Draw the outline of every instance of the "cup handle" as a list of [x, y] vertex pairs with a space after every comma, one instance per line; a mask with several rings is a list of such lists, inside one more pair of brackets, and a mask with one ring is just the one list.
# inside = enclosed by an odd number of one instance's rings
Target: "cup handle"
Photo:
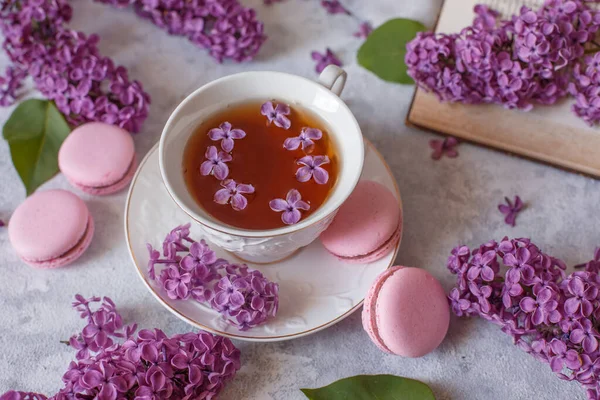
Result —
[[347, 78], [347, 74], [345, 70], [335, 65], [330, 64], [322, 71], [318, 78], [318, 82], [338, 96], [340, 96], [344, 88]]

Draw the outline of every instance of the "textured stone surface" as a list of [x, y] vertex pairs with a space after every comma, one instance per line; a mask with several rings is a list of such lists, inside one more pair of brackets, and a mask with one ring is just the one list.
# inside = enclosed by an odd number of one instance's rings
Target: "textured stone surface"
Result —
[[[571, 265], [589, 259], [600, 238], [599, 218], [600, 182], [470, 145], [460, 145], [460, 158], [435, 162], [429, 158], [428, 140], [435, 136], [403, 126], [413, 87], [386, 84], [355, 64], [354, 55], [361, 41], [351, 37], [356, 25], [352, 19], [341, 16], [327, 17], [316, 1], [291, 0], [266, 9], [260, 0], [243, 0], [256, 7], [270, 37], [257, 61], [243, 65], [218, 65], [184, 39], [167, 36], [149, 23], [138, 20], [131, 12], [115, 10], [85, 0], [76, 3], [74, 27], [102, 35], [101, 50], [129, 68], [130, 76], [143, 82], [153, 99], [151, 116], [135, 139], [138, 156], [144, 155], [157, 140], [170, 111], [192, 90], [220, 76], [244, 70], [280, 70], [316, 78], [309, 52], [330, 46], [345, 62], [350, 79], [343, 96], [361, 124], [365, 134], [385, 156], [399, 183], [405, 207], [405, 234], [397, 264], [424, 267], [441, 280], [446, 290], [452, 286], [452, 278], [443, 265], [451, 248], [460, 242], [473, 245], [504, 236], [530, 236], [551, 254], [562, 258]], [[512, 346], [510, 338], [491, 325], [479, 320], [452, 320], [449, 336], [437, 351], [421, 359], [411, 360], [385, 355], [376, 349], [361, 328], [359, 313], [318, 334], [288, 342], [269, 344], [236, 343], [243, 351], [243, 368], [221, 399], [302, 400], [298, 387], [320, 387], [340, 378], [357, 374], [391, 373], [420, 379], [431, 385], [438, 399], [585, 399], [584, 391], [575, 384], [560, 381], [547, 368]], [[87, 202], [97, 222], [95, 241], [76, 265], [55, 271], [35, 271], [19, 261], [9, 245], [6, 228], [0, 230], [0, 313], [0, 393], [10, 388], [52, 393], [59, 388], [61, 375], [74, 353], [59, 342], [83, 326], [69, 306], [74, 293], [111, 295], [128, 320], [136, 319], [145, 327], [160, 327], [170, 333], [186, 331], [189, 327], [160, 306], [144, 288], [131, 265], [123, 238], [123, 211], [125, 193], [107, 197], [80, 196]], [[357, 14], [378, 24], [392, 16], [408, 16], [432, 24], [440, 1], [383, 0], [363, 2], [346, 1]], [[6, 219], [24, 197], [24, 191], [12, 166], [7, 144], [0, 140], [0, 218]], [[517, 228], [506, 227], [496, 207], [503, 197], [519, 193], [529, 206], [519, 217]], [[57, 176], [42, 188], [69, 188], [66, 178]], [[4, 123], [11, 110], [0, 110], [0, 123]]]

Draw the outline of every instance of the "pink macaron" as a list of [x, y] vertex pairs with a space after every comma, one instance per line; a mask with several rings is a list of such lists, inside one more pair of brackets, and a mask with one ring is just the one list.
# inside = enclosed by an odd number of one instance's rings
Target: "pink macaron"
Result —
[[87, 193], [95, 195], [104, 195], [113, 193], [123, 189], [129, 185], [135, 173], [137, 165], [133, 139], [127, 131], [117, 126], [98, 122], [93, 122], [78, 126], [65, 140], [60, 149], [58, 159], [60, 169], [72, 185]]
[[429, 353], [438, 347], [445, 337], [449, 327], [450, 315], [448, 300], [441, 285], [433, 276], [424, 269], [396, 266], [388, 269], [379, 275], [371, 287], [363, 305], [362, 320], [363, 326], [371, 339], [382, 351], [406, 357], [420, 357]]
[[328, 251], [340, 259], [350, 263], [370, 263], [382, 258], [398, 246], [402, 235], [402, 212], [399, 202], [389, 189], [379, 183], [372, 181], [361, 181], [346, 201], [340, 208], [337, 215], [326, 231], [322, 233], [320, 238], [323, 245]]
[[14, 212], [10, 219], [8, 226], [8, 233], [10, 242], [21, 259], [29, 265], [36, 268], [49, 269], [64, 266], [74, 261], [81, 256], [90, 244], [94, 231], [94, 223], [91, 215], [85, 203], [73, 193], [63, 190], [50, 190], [36, 193], [25, 200]]

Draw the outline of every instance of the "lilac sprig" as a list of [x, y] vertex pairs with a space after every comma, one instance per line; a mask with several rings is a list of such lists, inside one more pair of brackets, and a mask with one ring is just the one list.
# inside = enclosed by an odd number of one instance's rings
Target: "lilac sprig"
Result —
[[[219, 312], [226, 321], [244, 331], [264, 323], [267, 319], [276, 315], [279, 303], [278, 284], [270, 281], [259, 271], [250, 269], [244, 264], [231, 264], [226, 260], [218, 258], [204, 240], [197, 242], [189, 237], [189, 223], [175, 228], [168, 234], [163, 244], [163, 257], [147, 243], [150, 259], [148, 266], [149, 278], [157, 281], [169, 298], [176, 300], [193, 300], [207, 305]], [[157, 274], [156, 266], [163, 265], [163, 269]]]
[[585, 46], [592, 41], [600, 26], [600, 13], [593, 9], [589, 2], [578, 0], [569, 1], [547, 0], [537, 11], [523, 6], [518, 14], [507, 20], [501, 20], [497, 12], [481, 4], [474, 8], [476, 16], [472, 25], [455, 34], [419, 33], [415, 39], [408, 43], [405, 59], [409, 74], [419, 86], [433, 93], [442, 101], [471, 104], [488, 103], [500, 104], [508, 108], [530, 109], [536, 104], [553, 104], [570, 92], [578, 99], [573, 111], [589, 123], [600, 120], [600, 100], [598, 96], [600, 84], [591, 79], [593, 67], [597, 56], [586, 58], [583, 64], [579, 62], [585, 51]]
[[[122, 327], [122, 318], [111, 299], [95, 297], [88, 299], [77, 294], [73, 306], [88, 323], [84, 330], [70, 339], [70, 345], [77, 350], [76, 360], [71, 362], [62, 378], [64, 387], [49, 400], [93, 399], [103, 400], [126, 399], [168, 399], [215, 398], [227, 382], [233, 378], [240, 367], [240, 351], [227, 339], [204, 332], [179, 334], [169, 337], [159, 329], [137, 331], [137, 324]], [[1, 396], [0, 400], [44, 400], [48, 398], [40, 394], [10, 391]], [[95, 338], [89, 337], [90, 326], [94, 326]], [[99, 345], [97, 338], [101, 333], [106, 339]]]
[[490, 241], [471, 251], [467, 246], [460, 246], [453, 249], [447, 264], [449, 271], [457, 276], [456, 286], [451, 290], [449, 297], [453, 312], [459, 316], [478, 316], [500, 326], [503, 331], [512, 336], [517, 346], [548, 365], [562, 380], [577, 381], [586, 388], [589, 400], [600, 400], [600, 369], [595, 366], [600, 364], [600, 274], [600, 250], [596, 250], [595, 259], [583, 265], [585, 270], [566, 275], [564, 262], [545, 253], [528, 239], [509, 239], [505, 237], [500, 242]]
[[252, 60], [266, 39], [263, 23], [257, 20], [255, 10], [244, 7], [236, 0], [198, 1], [183, 1], [161, 0], [152, 1], [142, 0], [94, 0], [99, 2], [113, 5], [119, 8], [131, 5], [139, 16], [150, 21], [171, 35], [184, 36], [198, 47], [207, 49], [210, 55], [219, 62], [230, 59], [236, 62], [243, 62]]
[[138, 81], [130, 81], [126, 69], [121, 66], [116, 67], [112, 60], [101, 55], [97, 46], [99, 39], [97, 35], [87, 36], [80, 32], [68, 29], [65, 25], [71, 20], [72, 10], [66, 0], [8, 0], [0, 11], [0, 27], [5, 39], [3, 47], [12, 63], [1, 85], [0, 96], [1, 105], [7, 105], [14, 101], [16, 91], [26, 74], [32, 77], [37, 88], [47, 98], [54, 101], [69, 123], [75, 126], [90, 121], [100, 121], [120, 126], [131, 132], [138, 132], [148, 113], [150, 98]]

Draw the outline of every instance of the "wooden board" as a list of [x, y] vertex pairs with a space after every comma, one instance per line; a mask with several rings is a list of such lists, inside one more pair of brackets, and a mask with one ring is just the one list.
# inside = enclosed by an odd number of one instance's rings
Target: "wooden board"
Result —
[[[537, 106], [531, 111], [508, 110], [498, 105], [471, 105], [442, 103], [433, 95], [417, 88], [407, 118], [407, 124], [449, 135], [532, 159], [544, 162], [569, 170], [600, 178], [600, 129], [588, 126], [584, 121], [576, 117], [570, 110], [573, 99], [568, 98], [552, 106]], [[438, 21], [436, 32], [457, 32], [465, 26], [469, 25], [473, 17], [472, 8], [482, 0], [445, 0]], [[505, 7], [506, 12], [515, 10], [514, 2], [507, 1]], [[488, 0], [487, 3], [498, 3], [503, 0]]]

